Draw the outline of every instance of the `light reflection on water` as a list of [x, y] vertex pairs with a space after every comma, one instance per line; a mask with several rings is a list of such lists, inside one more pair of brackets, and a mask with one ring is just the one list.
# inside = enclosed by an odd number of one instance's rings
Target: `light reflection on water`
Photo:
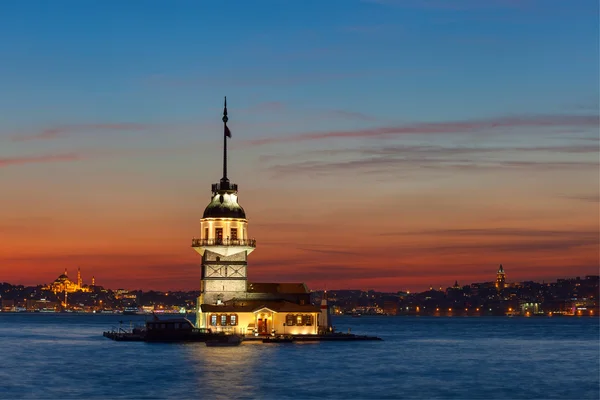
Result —
[[143, 317], [87, 315], [0, 314], [0, 398], [209, 398], [213, 399], [248, 398], [273, 399], [296, 398], [329, 398], [352, 399], [376, 398], [535, 399], [599, 399], [599, 319], [555, 318], [404, 318], [383, 317], [337, 318], [333, 321], [340, 330], [364, 334], [376, 334], [384, 338], [384, 342], [276, 344], [246, 343], [239, 347], [209, 348], [202, 343], [180, 344], [155, 344], [114, 342], [102, 337], [100, 333], [123, 320], [143, 321]]

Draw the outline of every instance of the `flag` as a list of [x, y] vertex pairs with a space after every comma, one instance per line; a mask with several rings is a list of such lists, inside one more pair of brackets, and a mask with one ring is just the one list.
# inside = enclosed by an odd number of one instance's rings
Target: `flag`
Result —
[[230, 130], [227, 126], [226, 124], [224, 128], [225, 130], [225, 136], [231, 138], [231, 134]]

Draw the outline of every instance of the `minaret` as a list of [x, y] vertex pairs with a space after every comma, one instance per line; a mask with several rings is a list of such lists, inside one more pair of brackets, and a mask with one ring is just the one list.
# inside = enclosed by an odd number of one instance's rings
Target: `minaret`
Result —
[[223, 169], [223, 175], [219, 183], [213, 184], [210, 202], [206, 208], [200, 221], [200, 239], [192, 239], [192, 246], [202, 257], [200, 295], [197, 300], [198, 304], [196, 326], [204, 329], [207, 325], [207, 315], [202, 312], [202, 304], [218, 304], [236, 298], [245, 298], [247, 289], [247, 257], [255, 248], [256, 244], [255, 240], [248, 237], [247, 227], [248, 223], [244, 209], [238, 203], [238, 188], [236, 184], [230, 183], [227, 174], [227, 139], [232, 137], [228, 127], [227, 104], [225, 97], [224, 109], [222, 120], [224, 124]]
[[498, 291], [504, 290], [505, 286], [505, 273], [502, 265], [501, 264], [497, 272], [496, 284], [495, 285]]
[[82, 281], [80, 267], [78, 267], [77, 278], [77, 288], [80, 289], [81, 289], [82, 285]]
[[95, 278], [96, 277], [92, 276], [92, 284], [90, 285], [95, 286]]

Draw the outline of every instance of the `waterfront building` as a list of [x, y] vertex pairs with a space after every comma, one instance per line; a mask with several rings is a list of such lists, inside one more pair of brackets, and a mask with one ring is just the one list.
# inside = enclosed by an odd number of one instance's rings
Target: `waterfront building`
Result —
[[88, 286], [83, 284], [80, 267], [78, 268], [77, 277], [77, 281], [73, 282], [68, 276], [66, 267], [64, 273], [60, 275], [57, 279], [48, 285], [43, 288], [46, 290], [50, 290], [55, 293], [72, 293], [80, 291], [85, 292], [90, 292], [91, 288]]
[[227, 104], [225, 99], [223, 118], [224, 127], [223, 160], [223, 175], [219, 182], [212, 185], [210, 200], [200, 220], [200, 237], [192, 239], [192, 246], [201, 256], [201, 276], [200, 295], [197, 300], [197, 312], [196, 327], [201, 328], [209, 328], [215, 331], [229, 331], [242, 334], [267, 335], [276, 334], [316, 334], [330, 330], [329, 312], [326, 299], [321, 308], [310, 303], [310, 292], [304, 283], [257, 283], [248, 281], [248, 257], [256, 248], [256, 240], [250, 237], [248, 230], [248, 219], [245, 211], [238, 202], [238, 185], [229, 181], [227, 173], [227, 139], [231, 137], [231, 132], [227, 126]]

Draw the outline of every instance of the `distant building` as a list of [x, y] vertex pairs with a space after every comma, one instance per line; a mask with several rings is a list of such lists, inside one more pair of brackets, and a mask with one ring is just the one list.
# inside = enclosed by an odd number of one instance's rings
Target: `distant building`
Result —
[[506, 286], [505, 279], [505, 273], [502, 265], [501, 264], [497, 272], [496, 285], [497, 290], [499, 291], [503, 290]]
[[310, 303], [310, 293], [304, 283], [248, 283], [247, 264], [248, 255], [256, 249], [256, 241], [248, 236], [248, 222], [245, 211], [238, 202], [238, 185], [230, 182], [227, 176], [227, 137], [232, 137], [227, 125], [227, 110], [226, 102], [223, 115], [224, 129], [223, 176], [219, 183], [213, 184], [210, 202], [206, 208], [200, 221], [200, 237], [192, 240], [192, 247], [202, 256], [201, 275], [201, 291], [197, 301], [197, 317], [196, 324], [198, 328], [209, 328], [215, 331], [231, 331], [243, 334], [268, 335], [275, 334], [316, 334], [330, 329], [329, 311], [325, 297], [320, 308]]
[[44, 287], [45, 290], [50, 290], [55, 293], [71, 293], [80, 291], [85, 292], [90, 292], [91, 290], [89, 286], [83, 284], [81, 276], [80, 268], [78, 268], [77, 279], [77, 283], [70, 280], [67, 274], [67, 269], [65, 269], [64, 273], [59, 276], [55, 281]]
[[395, 299], [385, 299], [384, 301], [383, 312], [388, 315], [397, 315], [398, 313], [398, 301]]

